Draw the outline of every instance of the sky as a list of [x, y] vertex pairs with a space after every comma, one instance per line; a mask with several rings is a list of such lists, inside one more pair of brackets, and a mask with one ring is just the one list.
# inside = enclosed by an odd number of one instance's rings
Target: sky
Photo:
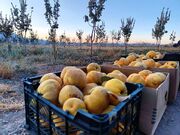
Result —
[[[180, 0], [107, 0], [105, 4], [105, 9], [102, 14], [102, 21], [105, 22], [107, 34], [110, 34], [110, 31], [120, 29], [121, 23], [121, 19], [125, 19], [129, 17], [133, 17], [136, 21], [130, 40], [131, 43], [139, 43], [146, 42], [155, 43], [155, 39], [152, 38], [152, 29], [156, 23], [157, 17], [159, 17], [163, 7], [171, 9], [171, 16], [170, 20], [166, 25], [166, 30], [169, 32], [162, 37], [162, 43], [170, 43], [169, 36], [172, 31], [176, 31], [176, 43], [180, 38], [180, 11], [179, 7], [180, 3]], [[60, 0], [60, 5], [61, 5], [60, 9], [59, 28], [57, 31], [57, 34], [60, 35], [65, 32], [67, 36], [72, 38], [76, 38], [76, 31], [80, 29], [80, 30], [84, 31], [84, 39], [86, 35], [91, 33], [91, 27], [86, 23], [85, 23], [83, 18], [88, 12], [87, 5], [88, 7], [88, 0]], [[32, 6], [34, 9], [32, 16], [32, 26], [33, 30], [38, 32], [40, 38], [44, 38], [48, 36], [48, 31], [49, 27], [47, 23], [44, 15], [45, 9], [44, 4], [44, 0], [27, 0], [29, 13]], [[4, 14], [10, 15], [11, 2], [19, 8], [19, 0], [0, 0], [1, 4], [0, 5], [0, 11]], [[120, 39], [123, 41], [123, 38]]]

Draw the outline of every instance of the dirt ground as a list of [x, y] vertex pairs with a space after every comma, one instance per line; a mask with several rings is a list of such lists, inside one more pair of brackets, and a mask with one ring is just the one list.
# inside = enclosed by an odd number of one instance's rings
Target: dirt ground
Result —
[[[25, 122], [24, 101], [23, 96], [23, 92], [22, 77], [26, 77], [23, 75], [18, 75], [18, 78], [14, 78], [11, 80], [6, 80], [0, 79], [0, 130], [0, 135], [8, 135], [6, 134], [13, 135], [17, 135], [22, 134], [24, 135], [33, 134], [24, 128]], [[155, 133], [155, 135], [180, 135], [180, 92], [179, 90], [176, 101], [172, 104], [168, 105], [168, 106], [164, 115], [160, 122], [158, 127]], [[43, 71], [41, 66], [40, 69], [42, 70], [39, 70], [38, 74], [43, 74], [48, 72], [57, 71], [63, 68], [61, 67], [63, 66], [58, 66], [54, 67], [46, 67], [42, 68], [44, 69]]]

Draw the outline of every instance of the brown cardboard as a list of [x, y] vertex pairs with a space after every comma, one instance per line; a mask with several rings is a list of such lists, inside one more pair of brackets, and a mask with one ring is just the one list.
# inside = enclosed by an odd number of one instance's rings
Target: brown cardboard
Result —
[[[169, 89], [169, 73], [166, 73], [167, 76], [165, 81], [157, 88], [156, 89], [152, 88], [144, 87], [143, 92], [141, 104], [140, 116], [139, 119], [139, 127], [140, 131], [148, 135], [153, 135], [164, 113], [167, 106], [168, 93]], [[130, 68], [128, 69], [124, 68], [120, 68], [116, 66], [102, 66], [102, 72], [107, 72], [105, 73], [111, 72], [116, 69], [121, 71], [123, 73], [128, 76], [133, 73], [138, 73], [139, 71], [139, 69], [134, 69]]]
[[[168, 98], [168, 103], [171, 103], [175, 101], [176, 99], [177, 94], [179, 86], [180, 78], [180, 70], [179, 63], [180, 62], [176, 61], [177, 63], [177, 67], [174, 69], [158, 68], [151, 68], [148, 70], [159, 72], [166, 72], [170, 74], [170, 82], [169, 84], [170, 86]], [[120, 68], [125, 69], [135, 69], [139, 71], [143, 70], [144, 69], [146, 68], [140, 67], [134, 67], [128, 66], [124, 66]], [[104, 65], [109, 66], [110, 66], [110, 63], [104, 63]], [[160, 62], [162, 64], [166, 62], [167, 61], [157, 61]], [[119, 66], [111, 65], [113, 67], [117, 67]]]
[[169, 88], [169, 74], [167, 74], [166, 80], [156, 89], [146, 87], [144, 88], [142, 97], [141, 106], [139, 122], [139, 127], [140, 131], [148, 135], [153, 135], [164, 113], [167, 106], [167, 99]]
[[[168, 98], [168, 102], [171, 103], [176, 100], [177, 93], [178, 91], [180, 78], [178, 77], [180, 77], [179, 74], [179, 62], [177, 61], [178, 64], [176, 69], [172, 69], [158, 68], [153, 68], [149, 70], [153, 71], [164, 72], [168, 72], [170, 75], [170, 86]], [[162, 63], [166, 63], [163, 61], [159, 62]]]

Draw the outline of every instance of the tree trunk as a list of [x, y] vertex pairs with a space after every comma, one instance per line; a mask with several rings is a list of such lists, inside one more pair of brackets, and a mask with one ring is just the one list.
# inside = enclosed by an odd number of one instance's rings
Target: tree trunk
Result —
[[158, 51], [160, 51], [160, 44], [158, 42]]
[[80, 39], [80, 51], [82, 48], [81, 44], [82, 45], [81, 40]]
[[36, 48], [34, 41], [33, 44], [34, 48]]
[[159, 42], [159, 52], [161, 49], [161, 39]]
[[161, 40], [157, 40], [156, 45], [157, 43], [158, 49], [159, 52], [160, 50], [160, 48]]
[[100, 51], [101, 46], [101, 42], [98, 42], [98, 48]]
[[12, 42], [8, 41], [8, 54], [11, 55], [12, 53], [12, 48], [11, 43]]
[[27, 53], [27, 48], [25, 43], [26, 37], [27, 30], [26, 32], [25, 30], [25, 34], [23, 40], [25, 42], [23, 42], [25, 49], [24, 47], [25, 51], [25, 56]]
[[173, 40], [171, 44], [173, 47]]
[[127, 42], [124, 42], [125, 48], [125, 55], [127, 55]]
[[90, 55], [91, 59], [91, 63], [92, 61], [92, 56], [93, 54], [92, 53], [93, 49], [92, 51], [93, 47], [92, 49], [93, 43], [93, 39], [95, 26], [94, 25], [92, 30], [91, 37], [91, 44], [90, 42], [91, 48], [91, 57]]
[[55, 42], [53, 42], [52, 45], [53, 52], [54, 62], [55, 63], [57, 59], [57, 51]]

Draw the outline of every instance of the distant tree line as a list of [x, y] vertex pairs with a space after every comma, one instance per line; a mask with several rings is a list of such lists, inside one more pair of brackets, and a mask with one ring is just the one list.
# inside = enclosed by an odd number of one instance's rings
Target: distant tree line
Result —
[[[85, 36], [83, 40], [84, 31], [80, 29], [75, 32], [77, 40], [73, 39], [71, 40], [65, 33], [65, 32], [58, 37], [57, 32], [59, 25], [58, 20], [60, 16], [60, 0], [44, 0], [45, 9], [45, 13], [44, 13], [47, 23], [49, 26], [48, 36], [47, 40], [52, 44], [52, 48], [53, 52], [52, 53], [55, 61], [56, 61], [58, 52], [57, 47], [57, 42], [59, 42], [65, 46], [66, 44], [70, 44], [70, 42], [74, 42], [78, 41], [81, 48], [83, 42], [90, 44], [91, 50], [91, 58], [93, 55], [93, 44], [95, 43], [100, 46], [103, 43], [107, 43], [111, 37], [111, 42], [116, 45], [120, 43], [123, 36], [123, 42], [125, 47], [124, 52], [127, 53], [128, 48], [128, 44], [134, 28], [136, 20], [132, 16], [125, 19], [121, 19], [119, 28], [115, 30], [110, 31], [110, 35], [106, 30], [105, 23], [101, 18], [104, 10], [105, 10], [105, 6], [106, 0], [88, 0], [88, 14], [84, 16], [85, 23], [88, 23], [91, 28], [91, 33]], [[19, 7], [11, 3], [12, 6], [10, 10], [11, 14], [10, 16], [4, 15], [0, 11], [0, 33], [8, 43], [8, 52], [11, 53], [11, 42], [15, 42], [11, 38], [15, 32], [18, 36], [18, 41], [24, 43], [25, 52], [27, 52], [25, 42], [29, 39], [30, 43], [37, 44], [39, 39], [38, 32], [32, 29], [32, 19], [33, 7], [30, 8], [30, 12], [27, 11], [28, 7], [27, 0], [19, 0]], [[157, 21], [152, 29], [152, 36], [155, 41], [159, 50], [162, 38], [167, 32], [165, 25], [169, 22], [171, 14], [171, 10], [163, 8], [161, 12], [160, 17], [157, 17]], [[176, 32], [173, 30], [169, 37], [172, 45], [176, 38]], [[27, 35], [28, 31], [30, 36], [28, 38]]]

